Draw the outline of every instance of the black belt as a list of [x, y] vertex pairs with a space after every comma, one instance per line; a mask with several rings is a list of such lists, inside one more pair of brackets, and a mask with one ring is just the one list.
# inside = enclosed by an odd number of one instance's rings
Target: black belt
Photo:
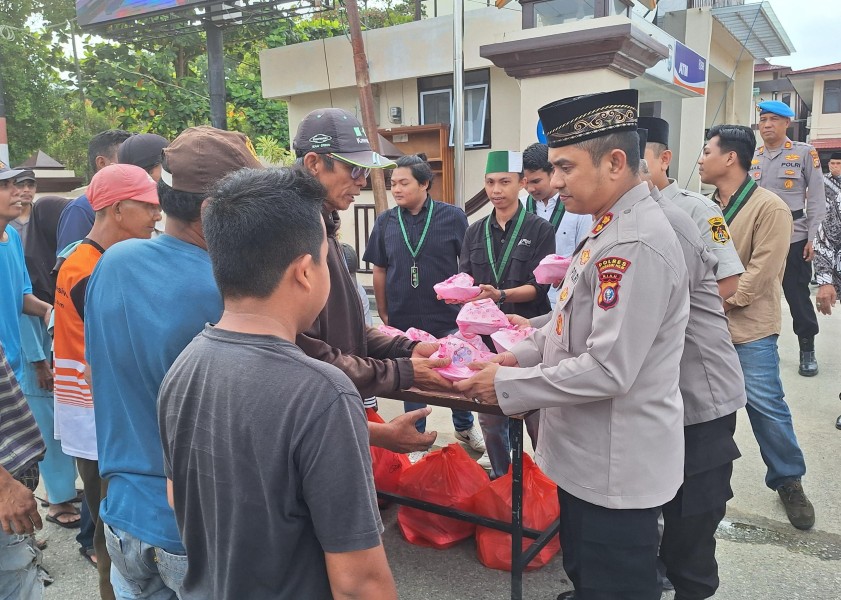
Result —
[[798, 220], [802, 218], [804, 218], [805, 214], [803, 209], [798, 209], [800, 210], [792, 210], [791, 212], [793, 220]]

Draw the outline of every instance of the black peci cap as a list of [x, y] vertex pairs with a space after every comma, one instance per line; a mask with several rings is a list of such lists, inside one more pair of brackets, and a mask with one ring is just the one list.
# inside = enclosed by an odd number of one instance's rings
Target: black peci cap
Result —
[[638, 128], [637, 131], [639, 138], [640, 157], [643, 158], [645, 157], [645, 151], [646, 145], [648, 141], [648, 136], [649, 130], [644, 128]]
[[642, 116], [637, 119], [638, 127], [648, 129], [648, 142], [662, 144], [668, 147], [669, 133], [669, 123], [663, 119], [655, 117], [646, 117]]
[[538, 109], [539, 117], [546, 133], [548, 147], [560, 147], [577, 143], [598, 137], [623, 131], [637, 131], [638, 90], [628, 89], [595, 94], [570, 97], [550, 103]]
[[834, 152], [830, 155], [829, 160], [841, 160], [841, 152]]

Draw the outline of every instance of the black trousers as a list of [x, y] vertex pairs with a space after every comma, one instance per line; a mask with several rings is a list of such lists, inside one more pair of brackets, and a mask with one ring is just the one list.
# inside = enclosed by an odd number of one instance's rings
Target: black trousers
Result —
[[559, 488], [558, 492], [561, 511], [560, 539], [562, 548], [564, 569], [575, 588], [576, 600], [660, 600], [661, 588], [657, 573], [657, 563], [659, 539], [658, 527], [659, 507], [646, 509], [609, 509], [591, 504], [575, 497]]
[[719, 587], [718, 566], [715, 557], [716, 544], [715, 533], [726, 512], [726, 496], [722, 496], [719, 501], [702, 512], [686, 510], [685, 494], [692, 494], [692, 488], [703, 487], [709, 489], [728, 489], [732, 468], [732, 462], [696, 476], [688, 477], [674, 499], [663, 506], [664, 529], [659, 555], [666, 568], [666, 575], [675, 587], [675, 600], [702, 600], [713, 596]]
[[[803, 260], [803, 253], [807, 240], [791, 243], [788, 255], [782, 283], [784, 295], [789, 306], [793, 321], [793, 330], [799, 340], [807, 338], [807, 346], [812, 343], [812, 339], [818, 334], [819, 329], [817, 317], [810, 295], [809, 285], [812, 275], [812, 263]], [[801, 350], [812, 350], [814, 347], [804, 347], [801, 341]]]

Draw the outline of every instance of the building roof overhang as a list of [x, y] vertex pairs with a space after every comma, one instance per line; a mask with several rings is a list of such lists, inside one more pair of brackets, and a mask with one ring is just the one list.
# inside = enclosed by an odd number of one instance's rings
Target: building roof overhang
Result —
[[747, 51], [757, 59], [773, 57], [788, 56], [794, 52], [795, 48], [767, 0], [759, 3], [713, 8], [711, 12], [713, 16], [735, 39], [744, 44]]

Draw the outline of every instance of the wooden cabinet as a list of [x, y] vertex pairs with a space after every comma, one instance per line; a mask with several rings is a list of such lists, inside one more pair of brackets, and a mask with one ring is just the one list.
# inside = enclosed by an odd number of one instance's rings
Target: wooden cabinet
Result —
[[454, 205], [454, 173], [453, 148], [449, 146], [449, 125], [443, 124], [426, 125], [410, 126], [380, 129], [379, 133], [405, 154], [425, 153], [428, 161], [435, 175], [430, 191], [431, 198]]

